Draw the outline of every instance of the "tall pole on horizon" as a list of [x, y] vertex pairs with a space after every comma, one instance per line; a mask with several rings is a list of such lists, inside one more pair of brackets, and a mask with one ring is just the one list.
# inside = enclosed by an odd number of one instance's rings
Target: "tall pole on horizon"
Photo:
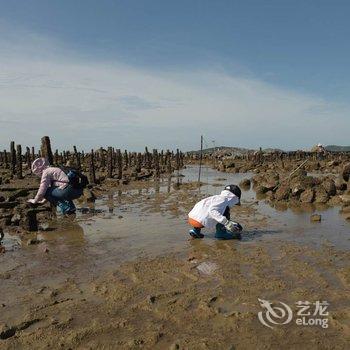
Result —
[[199, 170], [198, 177], [198, 183], [200, 189], [200, 180], [201, 174], [202, 160], [203, 144], [203, 135], [201, 135], [201, 141], [200, 156]]

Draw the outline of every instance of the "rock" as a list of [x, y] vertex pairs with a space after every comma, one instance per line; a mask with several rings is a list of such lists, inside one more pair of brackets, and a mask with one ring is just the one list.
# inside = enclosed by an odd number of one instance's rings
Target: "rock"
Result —
[[11, 220], [11, 224], [17, 226], [19, 225], [21, 219], [21, 215], [19, 213], [15, 213], [12, 217]]
[[335, 195], [337, 190], [336, 187], [334, 180], [332, 179], [327, 178], [322, 182], [322, 186], [325, 190], [327, 192], [328, 196], [333, 196]]
[[288, 185], [281, 185], [277, 190], [275, 194], [276, 201], [277, 200], [279, 201], [284, 200], [288, 200], [290, 192], [290, 189]]
[[335, 185], [337, 190], [340, 191], [345, 191], [347, 188], [347, 184], [348, 183], [344, 182], [343, 178], [338, 178], [337, 180], [336, 178]]
[[310, 216], [310, 220], [313, 222], [321, 222], [321, 215], [319, 214], [313, 214]]
[[[26, 230], [31, 231], [38, 231], [38, 227], [37, 214], [42, 209], [29, 209], [31, 210], [27, 210], [25, 217], [23, 221], [22, 225]], [[42, 208], [45, 210], [47, 209]]]
[[231, 160], [226, 160], [224, 163], [225, 168], [234, 168], [235, 166], [235, 162]]
[[268, 188], [267, 188], [263, 186], [260, 185], [256, 187], [256, 191], [257, 195], [262, 195], [269, 191]]
[[270, 201], [273, 201], [275, 199], [275, 195], [273, 191], [268, 191], [266, 194], [266, 199]]
[[315, 178], [311, 176], [301, 176], [297, 177], [293, 177], [290, 181], [290, 187], [293, 188], [297, 188], [303, 191], [304, 191], [309, 188], [312, 188], [319, 183], [318, 179]]
[[96, 197], [94, 193], [90, 190], [85, 188], [83, 192], [83, 196], [86, 202], [94, 202], [96, 199]]
[[344, 180], [344, 181], [348, 182], [350, 177], [350, 163], [347, 163], [343, 168], [342, 172], [341, 174]]
[[0, 202], [5, 202], [5, 197], [4, 196], [0, 196]]
[[16, 207], [19, 203], [18, 201], [13, 201], [11, 202], [0, 202], [0, 208], [9, 209]]
[[342, 201], [340, 197], [341, 196], [336, 195], [332, 197], [331, 197], [328, 202], [329, 205], [338, 205], [342, 203]]
[[154, 304], [156, 300], [156, 296], [150, 295], [147, 296], [147, 300], [150, 304]]
[[44, 253], [49, 253], [49, 249], [46, 243], [44, 243], [39, 246], [41, 251]]
[[350, 205], [346, 205], [348, 206], [343, 206], [339, 212], [346, 220], [350, 220]]
[[325, 189], [321, 186], [316, 189], [315, 198], [315, 203], [325, 203], [329, 200], [329, 196]]
[[276, 189], [279, 183], [278, 180], [274, 179], [268, 179], [270, 180], [263, 181], [260, 185], [267, 190], [266, 191], [266, 192], [272, 190], [272, 191]]
[[335, 160], [333, 160], [327, 163], [328, 168], [329, 167], [339, 166], [337, 165], [339, 165], [339, 161]]
[[339, 196], [343, 203], [348, 204], [350, 204], [350, 194], [344, 194]]
[[251, 180], [247, 178], [245, 179], [243, 179], [240, 183], [239, 185], [244, 188], [250, 188], [251, 184]]
[[29, 193], [27, 189], [19, 189], [17, 190], [8, 197], [8, 201], [10, 202], [14, 201], [18, 198], [20, 197], [24, 197], [28, 195]]
[[314, 199], [315, 194], [313, 189], [311, 188], [307, 189], [300, 195], [300, 201], [303, 203], [311, 203], [315, 200]]
[[343, 206], [340, 211], [340, 213], [345, 214], [345, 213], [349, 213], [350, 215], [350, 205], [346, 205], [348, 206]]
[[293, 187], [292, 188], [292, 196], [297, 197], [299, 197], [301, 194], [305, 189], [298, 185], [297, 185]]
[[6, 251], [4, 246], [0, 245], [0, 254], [5, 253], [5, 251]]
[[28, 247], [30, 245], [34, 245], [39, 244], [43, 241], [35, 238], [31, 238], [33, 239], [29, 239], [27, 242]]
[[302, 177], [306, 177], [307, 175], [307, 174], [306, 170], [302, 169], [299, 169], [293, 173], [291, 177], [292, 179], [295, 178]]

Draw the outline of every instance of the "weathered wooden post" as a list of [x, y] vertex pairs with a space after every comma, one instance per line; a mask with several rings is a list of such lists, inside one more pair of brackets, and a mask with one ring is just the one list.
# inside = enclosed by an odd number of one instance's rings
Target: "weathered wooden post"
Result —
[[155, 172], [155, 176], [158, 180], [160, 177], [160, 171], [159, 158], [157, 149], [153, 149], [153, 159]]
[[100, 160], [100, 165], [103, 169], [106, 165], [104, 154], [104, 151], [102, 147], [101, 147], [99, 152]]
[[164, 166], [164, 152], [165, 151], [161, 150], [160, 155], [160, 165], [163, 166]]
[[11, 162], [11, 166], [10, 168], [11, 172], [11, 176], [14, 176], [16, 173], [16, 157], [15, 142], [13, 141], [12, 140], [10, 144]]
[[41, 140], [41, 157], [46, 158], [51, 166], [52, 164], [53, 166], [53, 154], [52, 154], [50, 138], [48, 136], [44, 136]]
[[180, 167], [183, 168], [184, 166], [184, 155], [180, 150]]
[[117, 166], [118, 172], [117, 177], [118, 179], [122, 179], [123, 171], [122, 154], [120, 149], [118, 149], [116, 150]]
[[27, 145], [26, 150], [26, 159], [27, 167], [30, 171], [31, 169], [31, 158], [30, 149]]
[[94, 161], [94, 152], [92, 148], [90, 155], [89, 168], [89, 179], [90, 183], [95, 184], [96, 184], [95, 166]]
[[81, 163], [80, 154], [77, 150], [76, 146], [73, 146], [74, 152], [74, 162], [78, 170], [79, 169], [80, 171], [81, 167]]
[[167, 173], [171, 174], [172, 172], [171, 156], [171, 155], [170, 151], [167, 151], [166, 158]]
[[24, 228], [29, 231], [38, 231], [38, 230], [37, 211], [34, 209], [29, 209], [26, 213], [25, 219], [24, 222]]
[[58, 149], [56, 149], [54, 155], [54, 162], [56, 165], [59, 164], [59, 154]]
[[17, 159], [16, 170], [16, 174], [18, 179], [22, 179], [23, 178], [22, 169], [22, 149], [21, 145], [17, 145], [16, 148], [17, 148], [16, 161]]
[[175, 158], [176, 166], [176, 170], [179, 171], [180, 169], [180, 156], [179, 149], [177, 149], [176, 152]]
[[9, 165], [8, 164], [8, 157], [7, 152], [8, 151], [4, 150], [4, 163], [5, 169], [7, 169]]
[[129, 159], [127, 150], [125, 150], [124, 153], [124, 160], [125, 168], [126, 170], [129, 166]]
[[146, 169], [151, 169], [152, 166], [151, 161], [151, 156], [149, 152], [147, 147], [145, 147], [145, 165]]
[[137, 173], [141, 172], [142, 164], [142, 154], [140, 153], [137, 154], [136, 163], [136, 171]]
[[112, 178], [113, 174], [113, 151], [112, 147], [108, 147], [107, 156], [107, 176], [108, 178]]
[[31, 158], [33, 162], [35, 159], [35, 149], [32, 145], [31, 150]]

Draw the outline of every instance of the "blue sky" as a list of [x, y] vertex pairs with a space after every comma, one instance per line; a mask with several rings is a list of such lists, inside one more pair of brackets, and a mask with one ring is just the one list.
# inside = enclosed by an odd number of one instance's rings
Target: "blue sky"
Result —
[[[13, 138], [24, 144], [36, 144], [41, 135], [50, 134], [56, 147], [76, 144], [83, 148], [111, 145], [123, 148], [141, 149], [145, 146], [190, 149], [197, 147], [199, 136], [202, 132], [208, 140], [216, 139], [216, 144], [249, 147], [307, 148], [318, 142], [329, 144], [349, 144], [347, 135], [350, 125], [348, 97], [350, 92], [349, 45], [350, 25], [348, 19], [350, 3], [346, 1], [274, 1], [155, 1], [28, 0], [24, 1], [0, 1], [0, 88], [4, 93], [0, 101], [0, 143], [3, 148]], [[18, 131], [23, 123], [29, 123], [26, 132]]]

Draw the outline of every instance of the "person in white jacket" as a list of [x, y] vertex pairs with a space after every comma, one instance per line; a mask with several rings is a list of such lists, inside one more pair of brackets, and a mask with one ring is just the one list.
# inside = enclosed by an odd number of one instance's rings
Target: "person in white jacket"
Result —
[[201, 233], [201, 229], [205, 227], [211, 229], [216, 227], [215, 237], [219, 239], [226, 239], [241, 238], [240, 231], [242, 231], [242, 226], [238, 223], [234, 222], [230, 220], [230, 208], [236, 205], [240, 205], [241, 191], [239, 187], [235, 185], [227, 185], [220, 194], [208, 197], [197, 203], [188, 215], [188, 221], [192, 228], [188, 233], [194, 238], [202, 238], [205, 236]]

